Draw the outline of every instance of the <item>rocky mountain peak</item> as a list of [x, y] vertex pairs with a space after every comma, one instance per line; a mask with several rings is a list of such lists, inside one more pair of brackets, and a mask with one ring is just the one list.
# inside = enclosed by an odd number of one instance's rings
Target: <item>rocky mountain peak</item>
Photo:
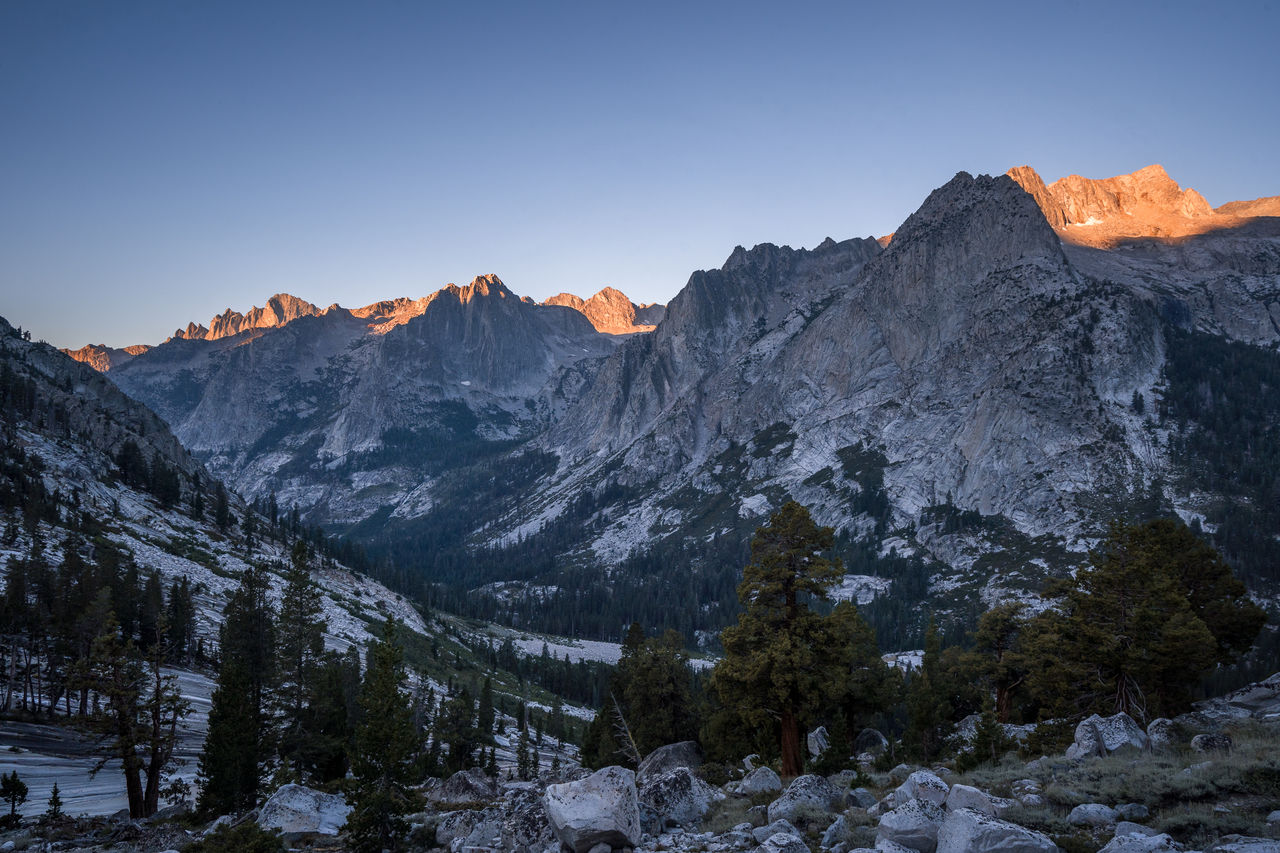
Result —
[[[599, 332], [611, 334], [629, 334], [652, 331], [662, 317], [661, 306], [653, 305], [637, 306], [620, 290], [607, 286], [586, 300], [570, 293], [560, 293], [549, 298], [542, 304], [569, 307], [582, 313]], [[644, 317], [638, 316], [644, 310]]]
[[1129, 174], [1094, 180], [1073, 174], [1046, 185], [1033, 168], [1019, 165], [1006, 173], [1033, 197], [1051, 225], [1068, 242], [1110, 248], [1125, 239], [1146, 238], [1180, 238], [1238, 224], [1222, 214], [1242, 215], [1244, 210], [1214, 210], [1200, 193], [1193, 189], [1180, 187], [1161, 165], [1153, 164]]
[[149, 350], [151, 346], [145, 345], [133, 345], [122, 348], [109, 347], [103, 344], [90, 344], [76, 350], [63, 349], [62, 352], [79, 362], [86, 364], [96, 370], [104, 373]]

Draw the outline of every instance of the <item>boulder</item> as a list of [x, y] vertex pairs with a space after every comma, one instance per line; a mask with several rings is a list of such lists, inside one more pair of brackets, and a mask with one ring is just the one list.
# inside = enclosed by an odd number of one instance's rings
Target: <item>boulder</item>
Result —
[[309, 835], [337, 836], [345, 823], [352, 809], [341, 795], [328, 794], [295, 784], [286, 784], [277, 790], [262, 807], [257, 818], [258, 824], [265, 829], [278, 829], [288, 838], [298, 838]]
[[436, 844], [447, 849], [451, 847], [455, 839], [461, 840], [470, 837], [477, 826], [484, 822], [484, 812], [464, 809], [455, 811], [446, 812], [440, 815], [436, 823], [435, 836]]
[[913, 799], [899, 806], [881, 817], [877, 833], [877, 849], [882, 839], [921, 853], [934, 853], [937, 846], [939, 829], [945, 816], [943, 809], [935, 803], [925, 800]]
[[1098, 853], [1179, 853], [1184, 849], [1167, 834], [1148, 836], [1136, 834], [1114, 836]]
[[907, 764], [900, 764], [889, 770], [889, 779], [895, 785], [900, 785], [906, 780], [908, 776], [918, 768]]
[[1222, 837], [1211, 849], [1211, 853], [1280, 853], [1280, 841], [1269, 839], [1230, 834]]
[[989, 816], [996, 816], [996, 807], [989, 795], [977, 788], [961, 784], [956, 784], [951, 787], [945, 798], [945, 806], [948, 811], [956, 811], [963, 808], [967, 808]]
[[770, 822], [783, 819], [796, 823], [805, 823], [820, 815], [829, 814], [842, 807], [842, 794], [823, 777], [811, 774], [798, 776], [775, 801], [768, 806], [768, 818]]
[[838, 772], [827, 777], [829, 782], [838, 790], [845, 791], [849, 789], [858, 777], [857, 773], [849, 768]]
[[643, 781], [638, 792], [639, 802], [654, 813], [662, 826], [692, 826], [701, 822], [713, 803], [723, 799], [727, 795], [698, 778], [689, 767], [677, 767], [655, 777], [651, 777]]
[[759, 849], [761, 853], [811, 853], [800, 835], [780, 832], [768, 838], [762, 842]]
[[1191, 747], [1196, 751], [1201, 753], [1218, 752], [1230, 752], [1233, 745], [1232, 737], [1224, 732], [1210, 734], [1197, 734], [1191, 740]]
[[746, 818], [751, 822], [753, 826], [762, 827], [769, 823], [767, 815], [768, 813], [768, 805], [761, 805], [753, 806], [746, 811]]
[[1120, 820], [1116, 825], [1114, 835], [1116, 836], [1137, 834], [1135, 835], [1153, 836], [1159, 834], [1157, 830], [1128, 820]]
[[1267, 815], [1266, 822], [1269, 827], [1280, 827], [1280, 810], [1274, 810]]
[[542, 850], [552, 843], [558, 843], [549, 823], [540, 790], [531, 787], [515, 789], [504, 788], [501, 823], [502, 849], [507, 850], [527, 849], [532, 850]]
[[1067, 822], [1074, 826], [1087, 827], [1091, 828], [1114, 825], [1119, 817], [1115, 809], [1103, 804], [1091, 803], [1076, 806], [1067, 817]]
[[1045, 806], [1046, 802], [1040, 794], [1032, 793], [1028, 793], [1019, 796], [1017, 799], [1018, 803], [1025, 808], [1039, 808]]
[[842, 814], [836, 818], [827, 828], [822, 835], [820, 843], [822, 847], [830, 849], [841, 843], [848, 843], [852, 837], [852, 832], [845, 818]]
[[825, 726], [821, 726], [808, 734], [806, 742], [809, 753], [811, 759], [818, 759], [830, 746], [829, 734]]
[[799, 836], [801, 832], [792, 824], [786, 820], [779, 820], [768, 823], [768, 825], [756, 828], [752, 830], [752, 836], [757, 843], [762, 843], [771, 836], [781, 833], [791, 834]]
[[1045, 835], [1012, 823], [966, 808], [960, 808], [947, 814], [938, 831], [936, 853], [1059, 853], [1056, 844]]
[[779, 792], [783, 789], [780, 778], [772, 769], [766, 767], [758, 767], [747, 775], [739, 784], [737, 789], [740, 794], [750, 797], [759, 794], [769, 794]]
[[881, 732], [872, 728], [864, 728], [856, 738], [852, 746], [855, 754], [869, 753], [877, 757], [889, 748], [889, 741]]
[[1148, 725], [1147, 730], [1150, 748], [1154, 750], [1171, 748], [1180, 742], [1179, 729], [1172, 719], [1164, 718], [1157, 718]]
[[1115, 810], [1119, 818], [1128, 821], [1139, 821], [1149, 819], [1149, 810], [1144, 804], [1136, 803], [1126, 803], [1115, 806]]
[[678, 767], [696, 769], [702, 765], [702, 754], [697, 744], [694, 740], [665, 745], [654, 750], [641, 761], [636, 772], [637, 782], [642, 783], [647, 779], [661, 774]]
[[604, 768], [581, 780], [548, 786], [543, 797], [549, 823], [557, 838], [575, 853], [586, 853], [597, 844], [606, 843], [614, 847], [635, 847], [641, 839], [639, 806], [634, 772], [617, 766]]
[[1150, 741], [1145, 731], [1127, 714], [1119, 713], [1105, 718], [1095, 714], [1081, 722], [1076, 728], [1074, 743], [1066, 750], [1066, 758], [1073, 759], [1107, 755], [1123, 750], [1143, 750], [1148, 748]]
[[946, 800], [949, 789], [949, 785], [936, 774], [928, 770], [919, 770], [910, 774], [907, 778], [897, 789], [894, 796], [894, 805], [901, 805], [909, 800], [918, 799], [926, 800], [936, 805], [942, 805]]
[[428, 799], [446, 808], [453, 808], [474, 803], [484, 803], [492, 800], [498, 796], [498, 788], [494, 780], [490, 779], [480, 768], [471, 768], [453, 774], [439, 786], [428, 794]]
[[864, 787], [852, 789], [847, 796], [847, 799], [851, 805], [866, 809], [870, 809], [878, 803], [877, 799], [874, 794]]

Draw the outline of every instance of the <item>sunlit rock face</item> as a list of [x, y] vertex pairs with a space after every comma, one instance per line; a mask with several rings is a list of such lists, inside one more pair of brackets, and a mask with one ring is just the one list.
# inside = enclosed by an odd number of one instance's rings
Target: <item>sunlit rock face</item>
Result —
[[102, 344], [90, 344], [75, 350], [66, 349], [60, 350], [75, 360], [85, 364], [100, 372], [105, 373], [113, 367], [118, 366], [147, 351], [151, 348], [146, 345], [136, 345], [119, 348], [108, 347]]
[[607, 286], [586, 300], [570, 293], [561, 293], [547, 299], [543, 304], [566, 306], [583, 313], [598, 331], [611, 334], [629, 334], [652, 331], [665, 313], [665, 306], [649, 304], [637, 307], [623, 292]]

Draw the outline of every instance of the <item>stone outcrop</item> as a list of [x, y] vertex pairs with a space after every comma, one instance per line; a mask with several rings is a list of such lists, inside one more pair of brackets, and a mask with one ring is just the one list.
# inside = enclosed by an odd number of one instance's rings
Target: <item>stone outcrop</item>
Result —
[[1144, 750], [1150, 747], [1150, 740], [1147, 734], [1131, 717], [1121, 712], [1106, 718], [1093, 714], [1077, 725], [1074, 742], [1067, 750], [1066, 757], [1070, 759], [1103, 756], [1125, 750]]
[[642, 780], [638, 793], [639, 803], [655, 815], [662, 826], [678, 825], [689, 827], [698, 825], [715, 802], [725, 799], [726, 795], [697, 777], [688, 767], [680, 766], [656, 775], [651, 774]]
[[257, 823], [264, 828], [278, 830], [288, 838], [299, 838], [307, 836], [336, 836], [341, 831], [352, 809], [342, 796], [318, 791], [296, 784], [286, 784], [278, 789], [262, 806], [258, 814]]
[[969, 808], [961, 808], [954, 811], [949, 811], [938, 830], [936, 848], [936, 853], [1058, 853], [1058, 846], [1045, 835], [1010, 822], [998, 819]]
[[737, 786], [737, 790], [741, 795], [750, 797], [761, 794], [776, 793], [782, 790], [781, 778], [770, 767], [758, 767], [745, 776]]
[[934, 853], [938, 843], [939, 831], [945, 816], [944, 810], [934, 803], [924, 800], [912, 799], [880, 817], [877, 833], [877, 847], [881, 840], [889, 841], [920, 853]]
[[813, 820], [816, 816], [831, 814], [842, 805], [842, 794], [823, 777], [811, 774], [796, 777], [779, 797], [768, 806], [768, 818], [770, 822], [782, 819], [787, 820], [794, 824], [804, 824]]
[[586, 853], [600, 843], [613, 847], [635, 847], [641, 839], [640, 815], [634, 773], [624, 768], [606, 767], [578, 781], [548, 786], [543, 798], [550, 826], [558, 839], [575, 853]]

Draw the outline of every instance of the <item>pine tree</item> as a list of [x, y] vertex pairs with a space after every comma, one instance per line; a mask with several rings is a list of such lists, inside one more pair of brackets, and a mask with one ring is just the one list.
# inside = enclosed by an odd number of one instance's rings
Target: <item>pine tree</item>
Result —
[[299, 539], [293, 546], [290, 565], [285, 575], [286, 583], [276, 624], [276, 670], [278, 678], [274, 693], [274, 703], [279, 719], [279, 754], [287, 765], [297, 764], [300, 753], [316, 735], [308, 726], [312, 719], [309, 706], [317, 699], [316, 684], [318, 663], [323, 651], [323, 637], [326, 626], [319, 589], [312, 580], [307, 565], [311, 555], [307, 544]]
[[777, 725], [783, 776], [795, 777], [803, 771], [800, 741], [802, 718], [835, 703], [851, 665], [850, 637], [838, 634], [843, 621], [821, 616], [808, 607], [805, 596], [825, 601], [844, 573], [839, 562], [820, 556], [833, 546], [833, 529], [815, 525], [806, 509], [794, 501], [783, 506], [753, 536], [750, 560], [737, 593], [744, 608], [737, 623], [721, 632], [726, 656], [716, 665], [711, 681], [721, 701], [753, 726]]
[[16, 770], [6, 774], [0, 775], [0, 798], [10, 805], [10, 811], [6, 823], [10, 826], [18, 826], [20, 819], [16, 812], [16, 808], [24, 803], [28, 796], [28, 787], [19, 777]]
[[412, 809], [413, 803], [409, 787], [413, 782], [414, 760], [419, 750], [420, 738], [413, 724], [413, 712], [404, 689], [406, 678], [402, 650], [397, 641], [395, 624], [389, 618], [383, 626], [380, 638], [370, 646], [367, 656], [367, 668], [359, 699], [363, 719], [356, 732], [352, 769], [354, 777], [353, 809], [346, 824], [357, 853], [376, 853], [383, 850], [399, 850], [407, 827], [403, 817]]
[[921, 667], [912, 673], [907, 689], [906, 708], [909, 722], [903, 738], [908, 751], [918, 758], [925, 760], [931, 759], [938, 753], [945, 735], [944, 729], [951, 717], [951, 706], [945, 690], [941, 659], [941, 640], [935, 623], [931, 617], [927, 628], [924, 653]]
[[58, 784], [55, 780], [51, 790], [46, 811], [42, 817], [46, 822], [50, 822], [59, 820], [64, 816], [62, 800]]
[[261, 767], [269, 756], [267, 698], [274, 676], [274, 616], [267, 594], [267, 578], [261, 570], [250, 567], [244, 571], [225, 609], [220, 633], [222, 660], [209, 719], [209, 728], [200, 759], [200, 787], [199, 808], [206, 813], [225, 813], [250, 808], [255, 804], [261, 781]]
[[480, 695], [477, 714], [477, 726], [479, 737], [482, 743], [492, 744], [495, 718], [495, 711], [493, 699], [492, 681], [490, 677], [486, 677], [483, 683]]

